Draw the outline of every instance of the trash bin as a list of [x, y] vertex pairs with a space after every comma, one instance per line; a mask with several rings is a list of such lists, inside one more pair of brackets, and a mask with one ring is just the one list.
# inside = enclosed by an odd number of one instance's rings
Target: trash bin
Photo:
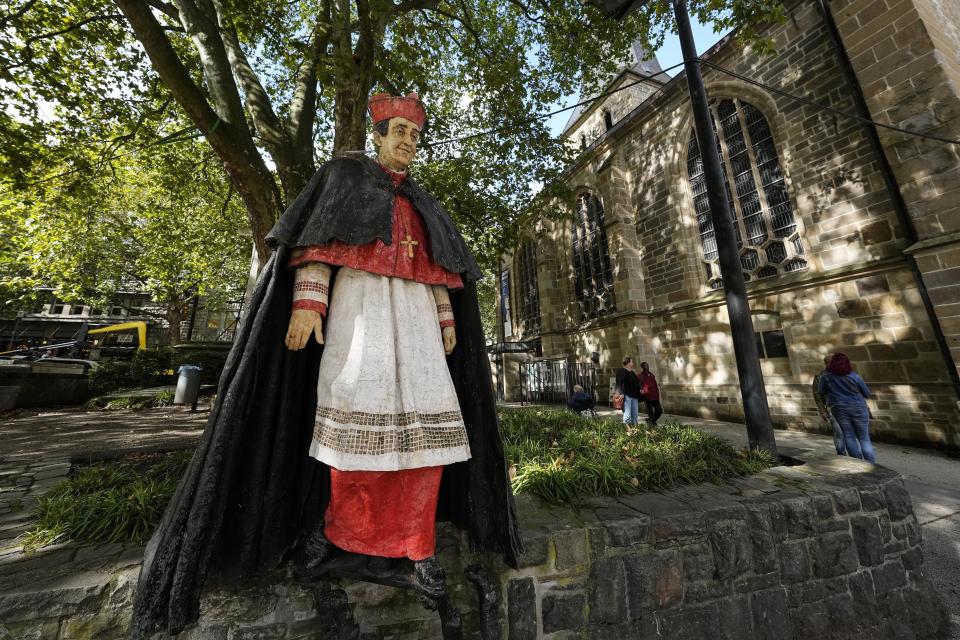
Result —
[[189, 404], [195, 409], [199, 394], [201, 378], [201, 367], [197, 365], [186, 364], [179, 367], [178, 372], [178, 380], [174, 400], [174, 404]]

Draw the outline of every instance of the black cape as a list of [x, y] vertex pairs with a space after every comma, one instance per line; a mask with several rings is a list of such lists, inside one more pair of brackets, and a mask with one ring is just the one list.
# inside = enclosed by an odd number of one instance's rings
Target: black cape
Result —
[[[362, 245], [378, 238], [390, 243], [394, 189], [391, 179], [372, 159], [335, 159], [322, 166], [267, 236], [275, 250], [260, 275], [221, 376], [218, 393], [205, 430], [191, 462], [146, 549], [134, 603], [132, 637], [141, 638], [157, 630], [175, 634], [198, 618], [200, 596], [206, 577], [229, 583], [280, 567], [286, 553], [319, 522], [330, 490], [328, 467], [308, 456], [316, 407], [316, 383], [322, 347], [311, 339], [306, 349], [292, 353], [284, 345], [293, 297], [293, 273], [286, 267], [291, 247], [326, 244], [333, 239]], [[506, 564], [515, 567], [522, 547], [498, 425], [495, 402], [475, 286], [480, 270], [448, 215], [435, 200], [409, 177], [397, 191], [408, 197], [424, 219], [434, 260], [446, 269], [462, 275], [465, 287], [450, 294], [456, 322], [457, 346], [447, 359], [469, 437], [472, 459], [443, 468], [437, 516], [466, 531], [476, 550], [501, 553]]]

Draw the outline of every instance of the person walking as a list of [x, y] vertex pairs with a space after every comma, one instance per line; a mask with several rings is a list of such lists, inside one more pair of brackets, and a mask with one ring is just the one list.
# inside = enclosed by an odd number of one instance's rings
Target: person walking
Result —
[[635, 365], [633, 360], [630, 356], [623, 358], [623, 368], [618, 371], [616, 379], [616, 393], [623, 395], [623, 423], [634, 425], [638, 423], [639, 404], [639, 400], [641, 393], [639, 380], [635, 371]]
[[818, 409], [819, 414], [824, 423], [830, 425], [832, 430], [835, 447], [838, 455], [846, 455], [846, 449], [843, 432], [838, 422], [833, 414], [825, 396], [819, 392], [820, 381], [827, 372], [827, 367], [832, 356], [829, 355], [824, 358], [824, 369], [815, 375], [813, 379], [812, 388], [813, 397]]
[[645, 399], [648, 417], [648, 423], [652, 426], [656, 426], [658, 419], [662, 416], [663, 412], [660, 401], [660, 393], [658, 384], [655, 375], [650, 371], [648, 362], [641, 362], [641, 372], [638, 377], [641, 387], [641, 394]]
[[818, 390], [821, 395], [825, 396], [826, 402], [840, 426], [843, 433], [847, 455], [875, 463], [876, 459], [874, 448], [870, 439], [869, 430], [870, 413], [865, 399], [871, 396], [869, 388], [860, 376], [853, 372], [849, 358], [844, 353], [836, 353], [831, 357], [825, 373], [819, 381]]

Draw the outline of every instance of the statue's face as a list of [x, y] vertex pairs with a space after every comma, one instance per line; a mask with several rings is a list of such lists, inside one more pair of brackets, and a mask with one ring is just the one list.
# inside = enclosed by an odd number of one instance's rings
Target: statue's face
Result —
[[404, 171], [412, 161], [415, 154], [420, 133], [420, 129], [411, 121], [401, 117], [394, 117], [389, 120], [389, 127], [386, 135], [382, 135], [378, 132], [374, 132], [374, 143], [379, 146], [378, 156], [381, 163], [385, 166], [395, 171]]

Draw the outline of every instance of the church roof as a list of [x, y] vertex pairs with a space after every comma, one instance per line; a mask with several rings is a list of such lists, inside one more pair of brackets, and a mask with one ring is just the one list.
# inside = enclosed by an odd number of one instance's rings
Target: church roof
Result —
[[[604, 87], [601, 93], [606, 92], [618, 82], [624, 75], [632, 73], [645, 77], [651, 77], [655, 80], [662, 83], [669, 82], [671, 78], [664, 72], [655, 54], [650, 58], [646, 58], [646, 52], [638, 40], [630, 47], [634, 58], [637, 62], [630, 66], [624, 66]], [[572, 112], [560, 135], [565, 135], [584, 114], [592, 108], [593, 102], [577, 106]]]

